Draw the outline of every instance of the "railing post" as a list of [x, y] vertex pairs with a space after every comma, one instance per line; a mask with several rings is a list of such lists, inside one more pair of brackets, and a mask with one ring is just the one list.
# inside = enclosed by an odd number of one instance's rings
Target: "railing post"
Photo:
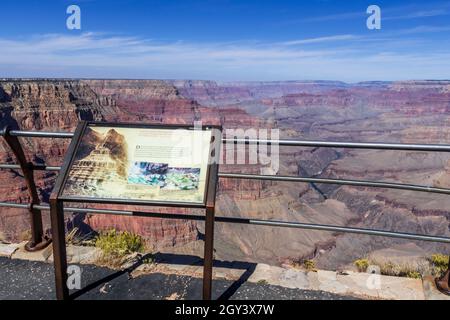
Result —
[[203, 285], [203, 300], [212, 300], [212, 288], [214, 252], [214, 235], [215, 213], [216, 194], [218, 186], [218, 173], [219, 169], [218, 165], [220, 157], [220, 143], [222, 140], [222, 134], [221, 130], [211, 137], [211, 144], [213, 147], [210, 156], [211, 156], [208, 170], [211, 178], [207, 186], [208, 190], [207, 194], [206, 205], [204, 251]]
[[9, 134], [10, 128], [6, 127], [1, 132], [2, 135], [14, 154], [22, 171], [27, 187], [30, 198], [29, 209], [31, 229], [31, 240], [26, 244], [25, 249], [28, 251], [37, 251], [46, 247], [52, 240], [44, 235], [43, 228], [41, 211], [33, 206], [41, 204], [34, 179], [33, 168], [33, 164], [27, 161], [25, 154], [18, 138]]
[[54, 264], [55, 280], [56, 298], [59, 300], [67, 300], [70, 298], [69, 294], [69, 290], [67, 286], [67, 281], [68, 277], [67, 272], [67, 258], [65, 236], [64, 211], [63, 202], [57, 199], [57, 196], [52, 193], [50, 200], [50, 206], [51, 224], [53, 243], [53, 252]]
[[438, 289], [443, 293], [447, 295], [450, 295], [450, 255], [449, 258], [449, 262], [447, 271], [446, 271], [442, 277], [438, 278], [436, 278], [435, 282]]
[[214, 207], [207, 207], [206, 211], [205, 224], [204, 254], [203, 282], [203, 300], [211, 300], [212, 296], [212, 286], [213, 270], [214, 248]]

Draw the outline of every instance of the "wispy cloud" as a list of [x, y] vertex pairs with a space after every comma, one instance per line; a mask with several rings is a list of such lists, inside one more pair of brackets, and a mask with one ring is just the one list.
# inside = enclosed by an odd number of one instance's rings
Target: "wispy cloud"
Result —
[[450, 14], [450, 11], [447, 9], [433, 9], [431, 10], [425, 10], [410, 12], [405, 14], [389, 16], [384, 17], [384, 20], [396, 20], [407, 19], [426, 18], [440, 16], [442, 16]]
[[[376, 43], [366, 42], [361, 36], [346, 34], [294, 40], [282, 42], [217, 42], [199, 43], [182, 41], [164, 42], [140, 38], [97, 33], [85, 33], [75, 36], [71, 35], [51, 34], [18, 39], [0, 38], [0, 77], [68, 77], [121, 78], [179, 78], [229, 80], [276, 80], [299, 79], [335, 79], [347, 81], [371, 80], [375, 79], [386, 80], [420, 78], [446, 78], [450, 73], [450, 51], [437, 50], [426, 55], [409, 50], [399, 50], [398, 39], [384, 42], [382, 51]], [[315, 44], [328, 43], [333, 45], [321, 46]]]
[[286, 25], [289, 25], [303, 23], [319, 22], [323, 22], [337, 20], [343, 20], [359, 18], [363, 17], [363, 19], [366, 15], [365, 11], [360, 11], [356, 12], [349, 12], [336, 14], [326, 15], [308, 17], [304, 17], [300, 19], [293, 19], [284, 21], [280, 24]]
[[358, 36], [350, 34], [342, 34], [344, 35], [340, 35], [328, 36], [320, 37], [304, 39], [287, 41], [281, 43], [279, 44], [286, 45], [293, 45], [310, 44], [328, 42], [342, 41], [349, 40], [354, 40], [359, 38]]
[[418, 26], [409, 28], [401, 29], [389, 33], [392, 35], [398, 35], [396, 36], [403, 35], [417, 34], [426, 33], [439, 33], [446, 32], [450, 31], [450, 26], [437, 26], [422, 25]]
[[[446, 2], [437, 7], [432, 7], [425, 9], [418, 9], [412, 5], [408, 5], [395, 7], [385, 6], [381, 6], [381, 9], [383, 20], [395, 20], [416, 19], [450, 15], [450, 3]], [[346, 12], [341, 13], [317, 16], [307, 17], [300, 19], [289, 20], [284, 22], [284, 24], [290, 24], [333, 21], [348, 20], [368, 17], [364, 7], [360, 11]]]

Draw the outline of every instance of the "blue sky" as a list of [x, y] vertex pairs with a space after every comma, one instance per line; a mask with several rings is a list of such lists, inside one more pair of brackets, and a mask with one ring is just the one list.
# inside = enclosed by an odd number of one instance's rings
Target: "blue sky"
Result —
[[[398, 1], [330, 0], [290, 1], [176, 0], [143, 1], [133, 0], [82, 0], [74, 1], [58, 0], [24, 1], [2, 0], [0, 26], [0, 77], [59, 77], [179, 79], [244, 80], [339, 80], [350, 82], [373, 80], [450, 79], [450, 1]], [[76, 3], [81, 9], [81, 30], [67, 30], [66, 25], [66, 7]], [[366, 26], [367, 6], [375, 4], [381, 8], [381, 30], [368, 30]]]

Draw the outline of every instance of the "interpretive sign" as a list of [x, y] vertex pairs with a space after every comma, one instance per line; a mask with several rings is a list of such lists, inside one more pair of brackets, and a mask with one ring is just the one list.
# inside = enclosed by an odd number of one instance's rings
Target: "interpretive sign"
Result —
[[[67, 258], [65, 237], [64, 202], [171, 207], [204, 209], [205, 232], [204, 241], [203, 299], [211, 299], [215, 203], [220, 145], [222, 140], [220, 127], [177, 125], [147, 125], [116, 123], [87, 122], [83, 121], [78, 124], [50, 198], [50, 215], [51, 219], [56, 293], [58, 299], [70, 299], [67, 283]], [[191, 219], [199, 221], [198, 216], [186, 214], [178, 215], [168, 213], [163, 215], [144, 211], [122, 211], [120, 214], [165, 218]], [[102, 209], [103, 214], [119, 214], [117, 210]]]
[[102, 199], [146, 201], [204, 204], [205, 200], [208, 170], [208, 165], [211, 160], [211, 146], [212, 131], [207, 129], [194, 130], [194, 127], [166, 127], [138, 126], [128, 127], [124, 125], [95, 123], [88, 123], [81, 134], [81, 138], [68, 168], [68, 172], [60, 198], [61, 200]]

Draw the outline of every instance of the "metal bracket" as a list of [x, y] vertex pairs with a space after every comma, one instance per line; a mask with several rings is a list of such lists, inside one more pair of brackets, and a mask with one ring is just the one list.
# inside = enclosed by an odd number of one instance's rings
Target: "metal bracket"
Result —
[[26, 157], [21, 144], [18, 138], [10, 134], [11, 128], [7, 126], [0, 133], [14, 154], [23, 174], [27, 187], [30, 198], [29, 209], [31, 228], [31, 240], [25, 245], [25, 249], [31, 252], [43, 249], [51, 243], [51, 239], [44, 234], [43, 229], [41, 210], [35, 208], [34, 205], [40, 205], [40, 200], [34, 179], [33, 168], [33, 164], [27, 161]]

